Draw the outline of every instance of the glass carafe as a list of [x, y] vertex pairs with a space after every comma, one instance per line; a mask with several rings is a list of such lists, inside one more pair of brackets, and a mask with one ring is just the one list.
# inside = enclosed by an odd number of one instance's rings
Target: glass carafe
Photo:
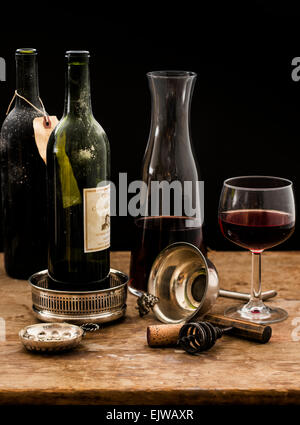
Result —
[[190, 108], [193, 89], [196, 78], [196, 73], [184, 71], [155, 71], [147, 74], [152, 100], [152, 112], [150, 133], [143, 161], [142, 172], [142, 179], [146, 188], [142, 191], [141, 202], [144, 206], [142, 215], [134, 219], [135, 229], [132, 241], [129, 290], [136, 295], [140, 295], [147, 290], [148, 277], [153, 263], [159, 252], [171, 243], [183, 241], [191, 243], [199, 248], [206, 255], [206, 251], [203, 239], [203, 188], [199, 171], [193, 150], [190, 135]]

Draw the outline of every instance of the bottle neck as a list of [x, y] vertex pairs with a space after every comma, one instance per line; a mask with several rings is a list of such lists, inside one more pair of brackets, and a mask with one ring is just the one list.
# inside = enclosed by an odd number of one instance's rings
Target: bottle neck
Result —
[[168, 77], [168, 73], [149, 73], [148, 75], [152, 101], [152, 111], [150, 137], [156, 140], [163, 144], [170, 144], [183, 143], [190, 144], [190, 109], [191, 99], [196, 75], [188, 73], [182, 73], [178, 72], [178, 76], [175, 72]]
[[[25, 54], [23, 55], [16, 55], [16, 89], [19, 95], [23, 96], [25, 98], [37, 107], [41, 109], [39, 98], [38, 75], [37, 54]], [[22, 98], [16, 97], [16, 106], [27, 107], [31, 107]]]
[[92, 115], [90, 88], [89, 65], [87, 60], [78, 59], [80, 60], [80, 62], [70, 61], [68, 63], [66, 85], [65, 114], [73, 115], [77, 116]]

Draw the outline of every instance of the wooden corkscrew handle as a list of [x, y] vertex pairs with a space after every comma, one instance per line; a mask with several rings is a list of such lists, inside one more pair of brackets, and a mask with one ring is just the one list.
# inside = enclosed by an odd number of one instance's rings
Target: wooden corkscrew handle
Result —
[[272, 330], [271, 326], [258, 324], [251, 322], [245, 320], [235, 319], [218, 314], [205, 314], [204, 320], [209, 322], [215, 325], [225, 327], [233, 327], [228, 333], [229, 334], [262, 343], [267, 343], [270, 339], [272, 334]]

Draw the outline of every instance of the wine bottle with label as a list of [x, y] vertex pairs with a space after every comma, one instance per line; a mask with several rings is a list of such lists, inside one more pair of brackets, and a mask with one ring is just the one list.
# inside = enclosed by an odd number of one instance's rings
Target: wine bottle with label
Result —
[[110, 151], [108, 139], [103, 129], [95, 119], [92, 112], [90, 94], [89, 63], [89, 51], [69, 51], [65, 54], [67, 59], [66, 98], [65, 114], [50, 137], [47, 149], [49, 232], [48, 274], [53, 281], [80, 290], [87, 290], [95, 287], [104, 287], [108, 282], [108, 277], [110, 269], [109, 250], [110, 244]]
[[30, 275], [47, 267], [47, 246], [46, 173], [46, 166], [39, 153], [34, 135], [33, 120], [37, 117], [43, 116], [42, 111], [38, 112], [35, 108], [41, 110], [42, 106], [39, 97], [37, 58], [37, 50], [25, 48], [16, 50], [16, 86], [18, 95], [14, 107], [4, 121], [1, 131], [1, 179], [3, 210], [3, 237], [5, 268], [8, 275], [14, 278], [27, 279]]

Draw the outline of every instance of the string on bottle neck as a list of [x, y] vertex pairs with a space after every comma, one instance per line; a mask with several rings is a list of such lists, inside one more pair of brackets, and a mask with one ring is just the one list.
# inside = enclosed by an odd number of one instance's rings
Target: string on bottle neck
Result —
[[13, 96], [8, 106], [6, 113], [7, 116], [9, 112], [12, 104], [15, 99], [17, 96], [26, 102], [35, 109], [35, 110], [43, 115], [46, 123], [46, 125], [48, 128], [51, 124], [48, 114], [47, 114], [43, 103], [40, 97], [38, 97], [38, 98], [43, 110], [42, 110], [38, 108], [34, 105], [27, 99], [18, 93], [16, 89]]

